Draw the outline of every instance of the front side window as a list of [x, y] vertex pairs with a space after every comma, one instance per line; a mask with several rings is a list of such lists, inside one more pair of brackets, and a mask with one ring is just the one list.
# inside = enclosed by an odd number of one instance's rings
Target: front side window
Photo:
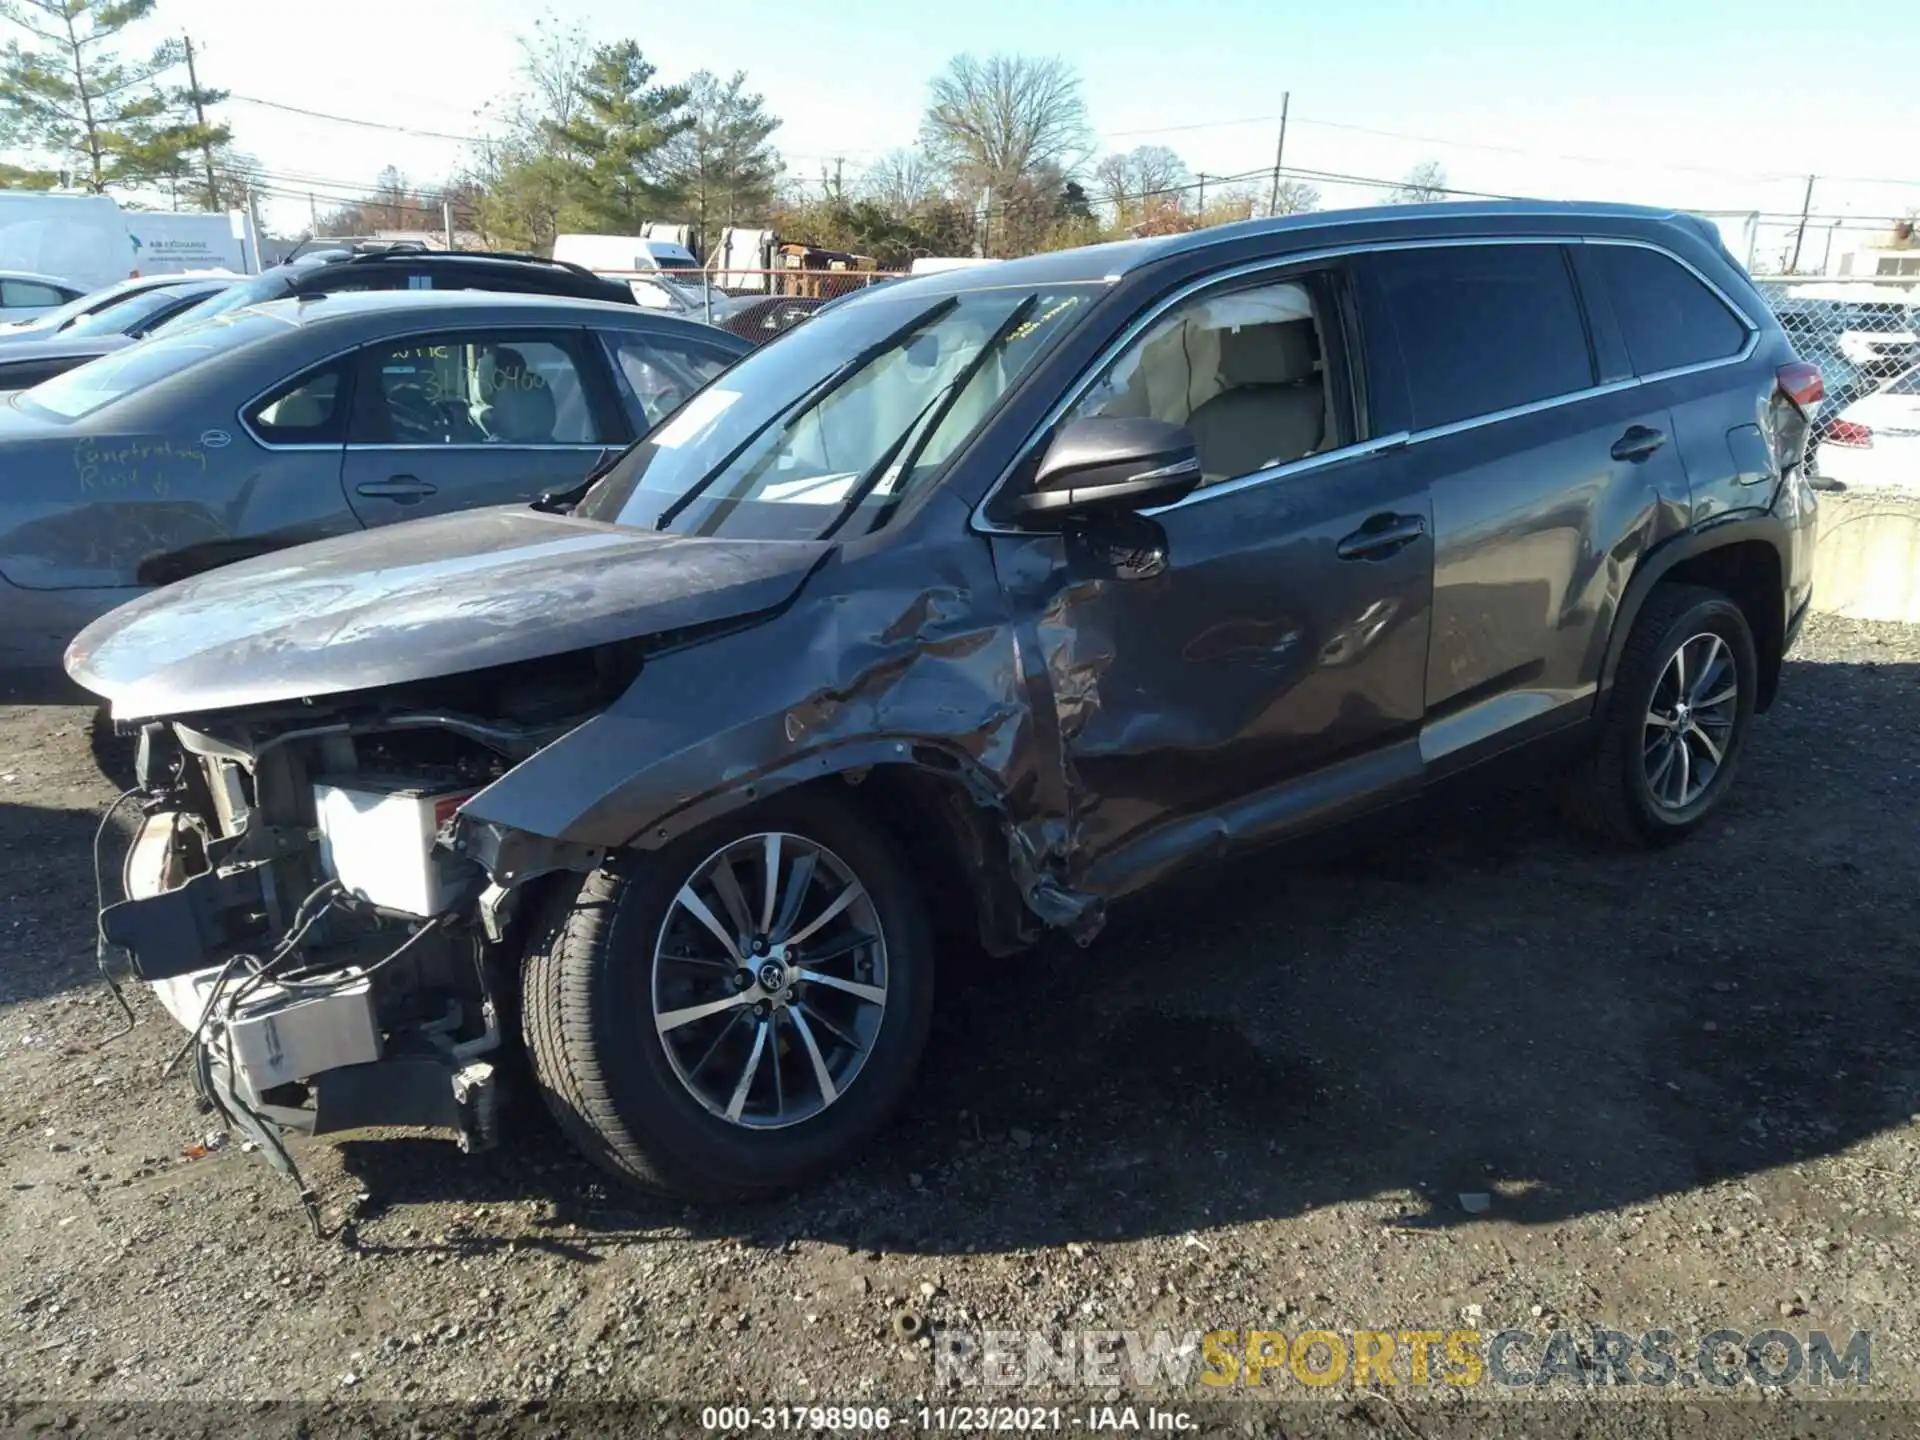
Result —
[[508, 446], [600, 444], [614, 437], [600, 435], [582, 376], [582, 365], [570, 337], [517, 335], [427, 335], [383, 343], [366, 351], [352, 439], [365, 444]]
[[1099, 288], [1082, 284], [1039, 290], [1015, 287], [878, 296], [826, 312], [736, 364], [630, 451], [581, 503], [579, 513], [589, 518], [683, 533], [747, 538], [801, 539], [865, 533], [885, 522], [904, 499], [930, 480], [996, 407], [1011, 385], [1089, 311]]
[[1198, 298], [1172, 310], [1105, 370], [1065, 418], [1149, 417], [1185, 426], [1192, 432], [1202, 468], [1202, 486], [1294, 461], [1345, 443], [1335, 414], [1326, 361], [1331, 317], [1304, 280], [1289, 281]]
[[602, 332], [616, 361], [619, 377], [644, 420], [642, 432], [657, 425], [727, 366], [727, 360], [717, 352], [678, 342], [670, 338], [631, 331]]
[[1706, 285], [1672, 258], [1642, 246], [1593, 244], [1587, 252], [1606, 289], [1636, 372], [1644, 376], [1684, 366], [1730, 358], [1746, 347], [1748, 329]]
[[1399, 348], [1412, 412], [1409, 429], [1424, 430], [1570, 394], [1594, 385], [1594, 369], [1583, 316], [1562, 246], [1554, 244], [1425, 246], [1370, 256], [1370, 266]]

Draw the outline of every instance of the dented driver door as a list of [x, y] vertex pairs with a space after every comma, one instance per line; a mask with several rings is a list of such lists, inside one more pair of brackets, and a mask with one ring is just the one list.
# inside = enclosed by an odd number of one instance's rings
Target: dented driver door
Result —
[[1201, 487], [1175, 505], [1044, 536], [993, 535], [997, 565], [1020, 613], [1031, 618], [1029, 674], [1042, 674], [1066, 772], [1074, 882], [1107, 897], [1125, 893], [1194, 858], [1318, 827], [1416, 792], [1434, 566], [1427, 481], [1404, 463], [1404, 435], [1370, 436], [1348, 379], [1352, 328], [1339, 275], [1295, 273], [1223, 295], [1206, 290], [1141, 331], [1135, 368], [1124, 353], [1077, 399], [1066, 415], [1149, 414], [1189, 426], [1206, 476]]

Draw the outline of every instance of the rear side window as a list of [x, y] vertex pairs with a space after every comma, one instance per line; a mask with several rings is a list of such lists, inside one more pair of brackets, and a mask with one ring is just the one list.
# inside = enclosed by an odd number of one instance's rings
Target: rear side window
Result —
[[1594, 267], [1603, 279], [1636, 372], [1642, 375], [1733, 357], [1745, 347], [1747, 328], [1709, 288], [1677, 261], [1655, 250], [1630, 245], [1594, 244], [1588, 248]]
[[1595, 383], [1585, 324], [1562, 247], [1552, 244], [1423, 247], [1374, 256], [1372, 268], [1398, 338], [1412, 410], [1411, 428], [1423, 430], [1577, 392]]
[[0, 308], [55, 308], [65, 303], [68, 297], [54, 287], [36, 282], [9, 279], [0, 281]]

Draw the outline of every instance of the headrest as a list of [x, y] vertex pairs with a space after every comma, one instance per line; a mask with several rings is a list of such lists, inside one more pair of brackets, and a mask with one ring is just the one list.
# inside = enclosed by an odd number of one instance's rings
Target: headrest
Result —
[[1226, 387], [1291, 384], [1313, 378], [1318, 351], [1312, 322], [1303, 320], [1273, 324], [1251, 325], [1219, 332], [1221, 380]]

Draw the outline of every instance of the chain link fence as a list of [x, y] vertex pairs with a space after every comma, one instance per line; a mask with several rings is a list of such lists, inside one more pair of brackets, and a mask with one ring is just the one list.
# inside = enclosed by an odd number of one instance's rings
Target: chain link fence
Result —
[[835, 299], [902, 277], [906, 272], [866, 269], [790, 267], [771, 269], [738, 269], [602, 270], [595, 272], [628, 283], [640, 305], [712, 324], [759, 345], [792, 328]]
[[1820, 366], [1827, 396], [1816, 424], [1810, 459], [1810, 473], [1838, 484], [1920, 489], [1920, 277], [1842, 278], [1798, 277], [1757, 277], [1754, 282], [1802, 358]]

